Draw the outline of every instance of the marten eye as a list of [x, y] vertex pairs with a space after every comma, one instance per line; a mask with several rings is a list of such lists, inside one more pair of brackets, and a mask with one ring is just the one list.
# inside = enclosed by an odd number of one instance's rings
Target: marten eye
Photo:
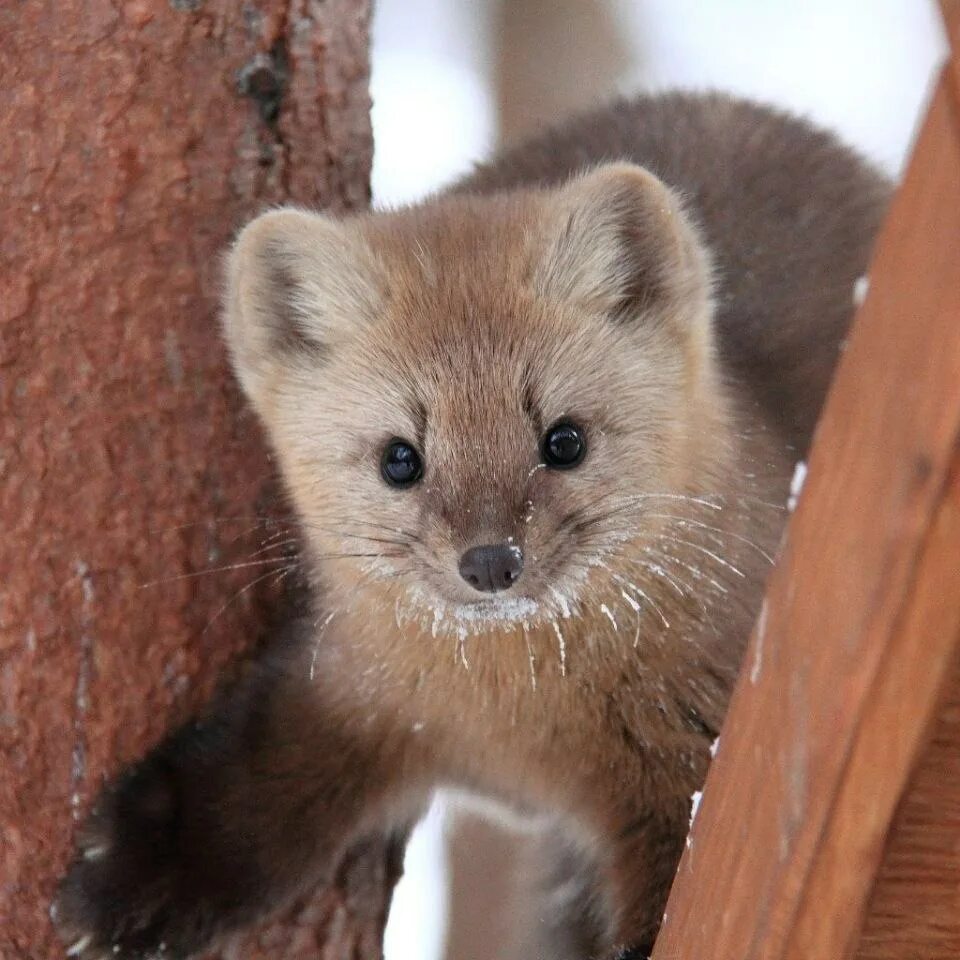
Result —
[[381, 459], [381, 473], [386, 482], [392, 486], [400, 488], [408, 487], [415, 483], [421, 478], [423, 470], [421, 457], [412, 445], [401, 439], [396, 439], [388, 443], [383, 452]]
[[558, 469], [571, 469], [581, 463], [586, 453], [586, 441], [582, 429], [575, 424], [567, 422], [561, 422], [548, 429], [543, 438], [541, 452], [543, 460], [548, 466]]

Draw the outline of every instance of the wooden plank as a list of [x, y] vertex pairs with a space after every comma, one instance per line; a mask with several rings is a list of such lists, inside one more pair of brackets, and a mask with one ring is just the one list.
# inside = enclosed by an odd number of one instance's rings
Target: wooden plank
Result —
[[956, 960], [960, 955], [960, 667], [954, 673], [950, 694], [937, 720], [934, 735], [896, 815], [884, 855], [883, 863], [870, 899], [867, 920], [857, 956], [858, 960], [902, 960], [919, 957], [923, 960]]
[[798, 960], [814, 957], [838, 959], [854, 955], [861, 936], [858, 918], [862, 916], [883, 855], [888, 828], [912, 768], [928, 740], [931, 725], [956, 661], [960, 626], [960, 462], [960, 450], [954, 461], [953, 482], [937, 513], [906, 596], [905, 606], [893, 627], [889, 646], [864, 705], [843, 775], [808, 876], [786, 956]]
[[951, 50], [950, 59], [956, 95], [960, 100], [960, 0], [940, 0], [940, 7], [945, 29]]
[[[953, 675], [950, 693], [936, 723], [935, 732], [895, 816], [867, 911], [867, 918], [857, 955], [858, 960], [901, 960], [905, 957], [921, 957], [925, 960], [954, 960], [960, 956], [960, 664]], [[941, 0], [940, 6], [951, 47], [955, 88], [960, 99], [960, 0]]]
[[841, 960], [852, 955], [889, 823], [927, 733], [953, 663], [960, 629], [960, 522], [951, 485], [960, 439], [960, 148], [950, 79], [941, 78], [908, 171], [880, 238], [871, 271], [871, 289], [851, 335], [814, 442], [806, 491], [790, 526], [734, 699], [689, 845], [680, 866], [654, 960]]

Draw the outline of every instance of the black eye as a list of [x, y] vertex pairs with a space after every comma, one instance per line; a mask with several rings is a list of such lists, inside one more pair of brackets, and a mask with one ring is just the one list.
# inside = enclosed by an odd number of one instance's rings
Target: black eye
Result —
[[421, 478], [423, 470], [422, 463], [420, 456], [412, 446], [403, 440], [393, 440], [385, 447], [381, 459], [381, 472], [386, 482], [393, 486], [402, 488], [414, 484]]
[[586, 441], [582, 430], [576, 425], [569, 423], [558, 423], [549, 429], [544, 436], [541, 449], [543, 460], [548, 466], [559, 469], [570, 469], [580, 464], [586, 454]]

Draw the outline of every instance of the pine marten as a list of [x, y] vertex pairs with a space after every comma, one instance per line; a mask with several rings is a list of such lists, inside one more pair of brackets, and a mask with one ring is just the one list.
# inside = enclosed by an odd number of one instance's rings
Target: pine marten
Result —
[[76, 957], [185, 956], [324, 877], [358, 835], [411, 821], [438, 785], [453, 785], [550, 818], [557, 836], [557, 883], [567, 867], [590, 880], [565, 909], [576, 914], [578, 957], [647, 956], [688, 827], [692, 793], [701, 786], [782, 529], [789, 476], [808, 444], [851, 315], [852, 298], [888, 195], [886, 180], [831, 135], [777, 111], [720, 95], [664, 94], [633, 99], [573, 121], [499, 157], [447, 191], [407, 208], [337, 219], [297, 208], [268, 211], [243, 229], [230, 252], [224, 328], [236, 374], [265, 428], [299, 519], [312, 604], [303, 625], [201, 721], [180, 730], [105, 791], [86, 827], [53, 913]]

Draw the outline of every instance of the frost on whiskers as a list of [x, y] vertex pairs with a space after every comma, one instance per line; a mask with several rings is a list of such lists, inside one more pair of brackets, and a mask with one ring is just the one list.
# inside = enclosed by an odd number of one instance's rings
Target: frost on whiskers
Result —
[[473, 639], [492, 634], [525, 634], [533, 689], [544, 665], [543, 652], [549, 642], [560, 677], [568, 675], [568, 656], [581, 644], [604, 649], [630, 646], [642, 656], [648, 645], [661, 646], [668, 632], [696, 645], [707, 632], [718, 636], [722, 613], [736, 594], [735, 583], [746, 578], [749, 563], [772, 564], [773, 558], [764, 545], [730, 527], [739, 517], [753, 510], [783, 511], [783, 506], [746, 495], [647, 493], [606, 498], [599, 520], [590, 519], [592, 541], [557, 573], [546, 576], [546, 583], [534, 579], [523, 594], [505, 593], [470, 600], [444, 596], [434, 557], [424, 558], [422, 551], [409, 550], [414, 538], [407, 531], [396, 531], [409, 539], [399, 552], [366, 555], [359, 565], [365, 576], [358, 586], [377, 585], [371, 599], [390, 607], [398, 632], [436, 639], [444, 650], [450, 641], [453, 658], [469, 671], [473, 658], [481, 655]]
[[446, 603], [417, 585], [406, 589], [407, 603], [401, 603], [398, 597], [396, 606], [397, 622], [400, 627], [406, 624], [427, 628], [433, 637], [445, 635], [470, 635], [479, 633], [492, 626], [519, 625], [537, 617], [542, 609], [539, 603], [527, 597], [495, 598], [471, 604]]
[[538, 599], [523, 595], [497, 595], [469, 602], [454, 602], [444, 599], [429, 587], [416, 583], [405, 583], [395, 601], [395, 619], [398, 627], [415, 626], [435, 637], [451, 636], [464, 637], [478, 635], [497, 628], [529, 627], [537, 623], [548, 625], [552, 622], [567, 620], [582, 614], [582, 592], [587, 573], [566, 576], [562, 589], [555, 585], [547, 585], [545, 596]]
[[475, 603], [451, 605], [445, 608], [447, 614], [454, 622], [462, 624], [503, 623], [521, 623], [529, 620], [537, 615], [541, 605], [531, 598], [523, 597], [513, 597], [511, 598], [496, 598]]

